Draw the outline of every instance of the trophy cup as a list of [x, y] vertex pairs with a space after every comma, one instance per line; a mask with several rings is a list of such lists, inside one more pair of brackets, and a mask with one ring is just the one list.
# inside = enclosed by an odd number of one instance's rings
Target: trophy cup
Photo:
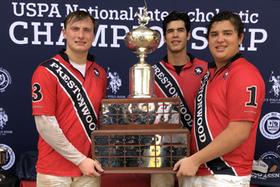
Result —
[[130, 68], [129, 75], [129, 87], [130, 97], [135, 98], [149, 98], [153, 97], [154, 72], [151, 66], [145, 62], [146, 56], [156, 50], [159, 44], [160, 40], [160, 33], [147, 27], [146, 26], [150, 19], [148, 16], [146, 7], [143, 8], [143, 15], [137, 13], [139, 26], [126, 34], [125, 41], [126, 46], [133, 52], [137, 54], [140, 61], [134, 65], [134, 66]]

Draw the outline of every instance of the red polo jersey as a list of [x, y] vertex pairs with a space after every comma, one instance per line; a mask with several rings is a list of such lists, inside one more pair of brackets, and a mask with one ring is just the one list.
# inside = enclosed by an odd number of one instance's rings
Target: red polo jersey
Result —
[[[75, 102], [82, 107], [85, 101], [81, 97], [80, 93], [81, 89], [77, 87], [69, 77], [62, 73], [57, 69], [59, 76], [63, 79], [67, 86], [73, 90], [73, 93], [77, 93], [75, 99], [71, 98], [71, 97], [65, 88], [66, 86], [61, 84], [56, 75], [47, 68], [46, 68], [45, 64], [53, 60], [63, 66], [69, 73], [70, 77], [76, 78], [76, 82], [80, 83], [84, 92], [84, 98], [89, 98], [89, 104], [93, 107], [96, 114], [98, 114], [101, 102], [101, 100], [105, 97], [106, 91], [106, 73], [104, 69], [89, 58], [86, 67], [86, 72], [85, 77], [69, 63], [67, 55], [64, 53], [55, 56], [54, 58], [47, 61], [38, 66], [33, 75], [32, 80], [32, 103], [33, 115], [38, 115], [55, 116], [61, 129], [68, 140], [82, 153], [87, 156], [91, 157], [91, 143], [80, 118], [77, 110], [74, 105]], [[47, 174], [61, 176], [80, 176], [81, 173], [78, 167], [71, 162], [67, 160], [58, 153], [39, 136], [38, 147], [39, 152], [37, 164], [37, 172]], [[86, 120], [92, 120], [88, 115]]]
[[[248, 121], [253, 123], [248, 139], [235, 149], [219, 158], [200, 166], [197, 175], [222, 174], [227, 174], [239, 176], [243, 176], [251, 174], [253, 160], [256, 140], [256, 134], [262, 106], [265, 95], [265, 85], [262, 77], [257, 68], [241, 56], [237, 55], [231, 62], [214, 74], [214, 69], [210, 69], [210, 80], [199, 91], [198, 97], [203, 98], [202, 95], [204, 95], [205, 99], [200, 99], [201, 103], [196, 102], [196, 107], [205, 107], [205, 111], [199, 114], [195, 112], [194, 126], [193, 126], [191, 138], [191, 153], [193, 154], [198, 151], [199, 147], [203, 143], [198, 136], [198, 129], [200, 129], [200, 134], [207, 135], [204, 137], [211, 137], [214, 139], [228, 126], [229, 122], [240, 121]], [[201, 120], [198, 120], [198, 116], [202, 116], [205, 115], [205, 119]], [[211, 138], [205, 140], [211, 142]]]
[[[193, 114], [194, 108], [194, 99], [199, 88], [200, 87], [201, 79], [206, 72], [207, 70], [207, 62], [204, 61], [200, 59], [196, 58], [189, 54], [190, 58], [190, 59], [189, 63], [186, 63], [179, 74], [178, 75], [176, 71], [172, 64], [168, 63], [168, 59], [166, 58], [160, 62], [166, 69], [174, 78], [177, 82], [179, 87], [180, 87], [186, 103], [191, 113], [192, 114]], [[155, 84], [154, 92], [157, 97], [166, 97], [164, 93], [160, 88], [158, 84]]]

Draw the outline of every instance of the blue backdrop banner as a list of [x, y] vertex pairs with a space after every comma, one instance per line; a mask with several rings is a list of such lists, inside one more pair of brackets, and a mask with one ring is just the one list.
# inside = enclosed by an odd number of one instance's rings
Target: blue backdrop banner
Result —
[[[128, 69], [138, 61], [137, 57], [125, 47], [124, 40], [125, 34], [138, 24], [135, 14], [143, 11], [144, 1], [127, 0], [117, 1], [86, 0], [82, 1], [72, 1], [62, 0], [58, 2], [44, 0], [15, 0], [7, 1], [1, 2], [0, 8], [1, 22], [0, 47], [1, 51], [0, 70], [0, 145], [8, 149], [9, 160], [1, 167], [9, 172], [15, 172], [15, 167], [23, 153], [37, 149], [37, 141], [38, 135], [31, 112], [31, 81], [32, 73], [39, 64], [59, 51], [65, 44], [61, 32], [63, 20], [70, 11], [81, 9], [90, 12], [98, 21], [99, 25], [94, 43], [90, 52], [95, 55], [97, 63], [101, 64], [106, 69], [109, 81], [107, 89], [109, 98], [125, 98], [128, 94]], [[245, 39], [240, 49], [244, 56], [259, 68], [264, 78], [266, 85], [266, 97], [259, 125], [252, 179], [252, 183], [273, 186], [280, 186], [280, 113], [279, 109], [280, 99], [280, 72], [279, 63], [280, 55], [278, 46], [280, 42], [279, 36], [280, 30], [279, 20], [280, 0], [273, 0], [223, 1], [215, 0], [208, 2], [200, 0], [192, 1], [177, 0], [173, 1], [147, 0], [148, 12], [151, 20], [148, 26], [153, 29], [157, 30], [162, 34], [161, 23], [163, 19], [171, 10], [187, 11], [192, 23], [191, 31], [192, 37], [188, 45], [188, 51], [206, 61], [212, 61], [207, 46], [207, 41], [205, 37], [207, 24], [214, 15], [223, 10], [230, 10], [239, 14], [245, 26]], [[161, 60], [165, 54], [164, 42], [162, 37], [158, 49], [147, 57], [148, 63], [153, 64]]]

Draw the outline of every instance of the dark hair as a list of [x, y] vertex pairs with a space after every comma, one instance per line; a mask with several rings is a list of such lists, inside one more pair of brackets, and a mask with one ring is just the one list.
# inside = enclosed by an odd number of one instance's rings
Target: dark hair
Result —
[[244, 24], [242, 22], [240, 16], [230, 11], [222, 11], [214, 16], [211, 20], [207, 28], [207, 38], [209, 38], [209, 34], [212, 27], [213, 23], [227, 20], [231, 22], [233, 25], [235, 29], [238, 33], [239, 38], [244, 32]]
[[78, 11], [74, 11], [68, 14], [64, 21], [64, 28], [66, 29], [67, 26], [72, 20], [77, 21], [83, 20], [87, 18], [90, 18], [94, 26], [94, 33], [96, 33], [97, 27], [96, 21], [88, 12], [80, 10], [76, 10]]
[[186, 32], [189, 32], [191, 27], [190, 19], [186, 12], [183, 12], [173, 11], [171, 12], [170, 12], [168, 16], [165, 17], [162, 23], [164, 37], [166, 33], [166, 31], [167, 25], [172, 21], [180, 20], [184, 21], [186, 30], [188, 31]]

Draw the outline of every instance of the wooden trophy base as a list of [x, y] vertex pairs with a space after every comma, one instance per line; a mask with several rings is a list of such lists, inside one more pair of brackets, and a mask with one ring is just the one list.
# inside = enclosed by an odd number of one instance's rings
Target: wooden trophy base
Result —
[[138, 99], [106, 99], [102, 101], [102, 111], [100, 119], [100, 130], [92, 131], [92, 157], [100, 162], [106, 173], [173, 173], [173, 167], [176, 162], [183, 157], [189, 155], [189, 131], [180, 125], [179, 110], [179, 98], [140, 98]]

